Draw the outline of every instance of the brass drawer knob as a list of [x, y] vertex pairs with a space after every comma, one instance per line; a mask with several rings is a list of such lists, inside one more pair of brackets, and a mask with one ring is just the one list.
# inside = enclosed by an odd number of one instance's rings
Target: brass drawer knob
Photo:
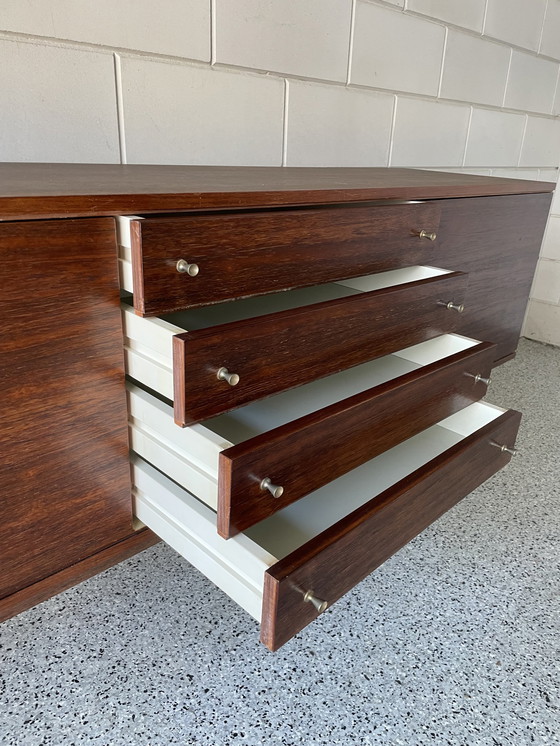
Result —
[[230, 386], [234, 386], [238, 384], [240, 379], [239, 375], [235, 373], [230, 373], [227, 368], [221, 367], [217, 372], [217, 379], [223, 381], [227, 382]]
[[192, 277], [198, 275], [199, 271], [199, 266], [195, 263], [190, 263], [183, 259], [177, 260], [176, 266], [177, 272], [187, 274]]
[[500, 444], [494, 441], [490, 441], [490, 444], [495, 447], [499, 448], [501, 452], [504, 452], [514, 456], [518, 454], [518, 450], [514, 448], [511, 448], [504, 444]]
[[492, 379], [483, 377], [481, 374], [474, 374], [466, 372], [465, 375], [469, 376], [469, 377], [473, 378], [475, 383], [481, 382], [487, 386], [487, 387], [491, 384], [491, 380]]
[[312, 591], [307, 591], [304, 595], [304, 601], [312, 604], [319, 613], [321, 613], [327, 609], [328, 602], [319, 598], [314, 595]]
[[441, 305], [450, 310], [454, 310], [458, 312], [458, 313], [462, 313], [463, 312], [465, 308], [464, 304], [456, 304], [452, 301], [447, 302], [443, 301], [438, 301], [438, 305]]
[[435, 241], [438, 235], [434, 232], [430, 232], [425, 230], [419, 230], [416, 235], [420, 238], [424, 238], [427, 239], [431, 241]]
[[274, 498], [279, 498], [284, 494], [284, 489], [282, 486], [273, 484], [268, 477], [263, 479], [260, 483], [260, 489], [264, 491], [264, 490], [268, 490]]

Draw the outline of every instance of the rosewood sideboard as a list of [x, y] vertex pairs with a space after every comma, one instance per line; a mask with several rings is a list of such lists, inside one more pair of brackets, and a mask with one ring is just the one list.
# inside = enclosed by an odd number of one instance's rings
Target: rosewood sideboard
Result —
[[0, 419], [0, 618], [5, 619], [157, 542], [161, 536], [261, 623], [261, 640], [274, 651], [423, 529], [511, 460], [521, 414], [491, 405], [490, 369], [514, 356], [555, 184], [406, 169], [366, 168], [248, 168], [42, 164], [0, 165], [0, 254], [1, 258]]

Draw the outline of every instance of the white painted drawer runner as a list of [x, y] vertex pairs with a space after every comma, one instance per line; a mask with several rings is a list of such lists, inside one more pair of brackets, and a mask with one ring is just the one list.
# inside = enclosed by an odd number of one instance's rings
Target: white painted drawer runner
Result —
[[[370, 388], [479, 344], [476, 340], [452, 334], [438, 337], [400, 351], [254, 403], [199, 424], [180, 429], [174, 422], [172, 407], [129, 382], [127, 389], [131, 447], [136, 452], [213, 508], [217, 510], [218, 456], [221, 451], [262, 433]], [[137, 376], [143, 380], [141, 370]]]
[[477, 402], [325, 486], [232, 539], [224, 540], [216, 533], [216, 515], [214, 511], [138, 457], [133, 457], [132, 465], [134, 504], [135, 515], [254, 617], [260, 621], [265, 569], [366, 502], [460, 441], [499, 417], [505, 410], [485, 403]]
[[296, 290], [214, 305], [166, 315], [162, 318], [137, 316], [131, 306], [123, 304], [122, 311], [125, 342], [125, 360], [127, 373], [167, 398], [173, 400], [173, 366], [172, 339], [174, 335], [198, 329], [296, 307], [300, 307], [322, 301], [376, 290], [447, 274], [449, 271], [431, 267], [415, 266], [315, 287]]

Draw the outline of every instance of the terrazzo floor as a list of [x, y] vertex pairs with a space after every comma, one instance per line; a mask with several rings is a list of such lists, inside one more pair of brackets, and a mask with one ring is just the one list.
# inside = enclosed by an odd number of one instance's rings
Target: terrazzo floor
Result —
[[520, 456], [416, 539], [274, 655], [258, 643], [258, 624], [170, 549], [160, 544], [0, 626], [0, 743], [4, 746], [69, 746], [80, 743], [107, 746], [166, 746], [170, 744], [212, 746], [330, 744], [382, 745], [521, 746], [560, 743], [559, 679], [560, 673], [559, 635], [560, 350], [522, 339], [517, 360], [495, 370], [488, 401], [522, 410], [525, 414], [518, 443]]

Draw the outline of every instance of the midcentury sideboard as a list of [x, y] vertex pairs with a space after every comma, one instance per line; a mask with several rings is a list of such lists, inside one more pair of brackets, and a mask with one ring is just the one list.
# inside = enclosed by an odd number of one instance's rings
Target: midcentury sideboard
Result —
[[7, 618], [153, 544], [160, 536], [261, 622], [261, 639], [272, 651], [279, 647], [438, 517], [510, 461], [521, 414], [491, 405], [491, 367], [514, 357], [554, 184], [405, 169], [365, 168], [244, 168], [94, 165], [5, 164], [0, 167], [1, 342], [0, 517], [0, 618]]

